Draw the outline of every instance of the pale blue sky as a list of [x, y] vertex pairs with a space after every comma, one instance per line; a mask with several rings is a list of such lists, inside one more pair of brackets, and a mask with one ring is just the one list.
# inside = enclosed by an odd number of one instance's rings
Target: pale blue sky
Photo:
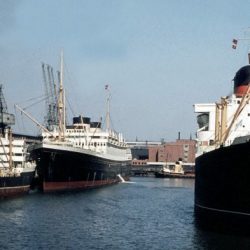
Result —
[[[240, 42], [237, 51], [231, 49], [232, 38], [244, 37], [250, 24], [250, 1], [214, 0], [48, 0], [41, 1], [33, 0], [0, 0], [0, 81], [4, 86], [4, 92], [10, 111], [14, 113], [13, 104], [18, 103], [25, 106], [24, 101], [44, 94], [41, 66], [41, 62], [49, 63], [58, 70], [60, 50], [64, 50], [66, 68], [65, 75], [65, 86], [68, 98], [75, 115], [83, 114], [97, 120], [105, 115], [105, 84], [110, 84], [112, 96], [111, 110], [114, 129], [122, 132], [127, 140], [139, 139], [144, 140], [175, 140], [180, 130], [182, 138], [189, 138], [191, 133], [193, 137], [197, 128], [193, 107], [194, 103], [217, 101], [221, 96], [230, 94], [232, 87], [231, 81], [237, 69], [247, 63], [246, 54], [248, 47], [247, 42]], [[19, 116], [15, 132], [37, 133], [37, 129], [33, 129], [30, 121]], [[42, 122], [45, 104], [41, 103], [27, 110]], [[69, 121], [72, 117], [72, 113], [68, 112]]]

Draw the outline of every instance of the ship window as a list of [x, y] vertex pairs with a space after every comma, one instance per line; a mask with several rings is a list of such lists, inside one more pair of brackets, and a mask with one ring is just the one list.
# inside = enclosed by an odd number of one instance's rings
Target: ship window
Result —
[[199, 114], [197, 117], [197, 122], [200, 129], [203, 128], [203, 130], [207, 131], [208, 130], [209, 118], [209, 113], [201, 113], [203, 114]]
[[12, 155], [16, 156], [22, 156], [22, 154], [18, 153], [16, 153]]
[[215, 144], [214, 140], [209, 140], [209, 145], [214, 145]]

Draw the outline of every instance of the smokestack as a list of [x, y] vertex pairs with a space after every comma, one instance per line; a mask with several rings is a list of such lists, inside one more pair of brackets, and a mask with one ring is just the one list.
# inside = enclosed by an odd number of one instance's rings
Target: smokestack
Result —
[[180, 132], [178, 132], [178, 140], [180, 140]]
[[250, 53], [248, 53], [248, 62], [250, 65]]

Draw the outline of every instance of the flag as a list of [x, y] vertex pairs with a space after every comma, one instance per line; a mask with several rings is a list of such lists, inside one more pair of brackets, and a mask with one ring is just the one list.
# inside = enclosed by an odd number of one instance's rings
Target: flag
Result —
[[239, 40], [233, 39], [232, 42], [233, 43], [232, 46], [233, 49], [236, 49], [238, 41]]

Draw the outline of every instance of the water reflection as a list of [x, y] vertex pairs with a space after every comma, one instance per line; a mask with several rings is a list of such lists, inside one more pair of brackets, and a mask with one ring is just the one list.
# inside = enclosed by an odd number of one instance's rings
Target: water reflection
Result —
[[131, 178], [132, 182], [136, 183], [138, 185], [136, 186], [152, 187], [158, 187], [163, 188], [161, 187], [174, 188], [189, 188], [193, 189], [194, 187], [194, 179], [190, 179], [172, 178], [152, 178], [148, 177], [142, 178], [144, 177], [140, 177], [138, 178]]
[[178, 187], [189, 188], [193, 188], [194, 186], [194, 179], [187, 179], [175, 178], [177, 179], [171, 178], [164, 178], [163, 180], [164, 184], [170, 187]]
[[216, 230], [202, 228], [198, 225], [195, 222], [195, 228], [193, 236], [193, 246], [194, 246], [199, 249], [231, 249], [250, 249], [250, 238], [247, 236], [242, 235], [238, 234], [234, 234], [233, 235], [231, 231], [227, 231], [225, 230], [220, 232]]
[[24, 204], [24, 200], [21, 198], [14, 198], [16, 199], [12, 199], [2, 200], [0, 204], [0, 217], [5, 220], [17, 226], [21, 225], [25, 219], [25, 213], [23, 209]]
[[250, 237], [225, 233], [221, 233], [200, 228], [195, 222], [194, 209], [194, 179], [174, 179], [144, 178], [130, 178], [135, 183], [110, 186], [110, 187], [83, 192], [59, 194], [34, 194], [19, 199], [0, 201], [0, 241], [1, 249], [118, 249], [122, 250], [133, 249], [207, 249], [250, 249]]

